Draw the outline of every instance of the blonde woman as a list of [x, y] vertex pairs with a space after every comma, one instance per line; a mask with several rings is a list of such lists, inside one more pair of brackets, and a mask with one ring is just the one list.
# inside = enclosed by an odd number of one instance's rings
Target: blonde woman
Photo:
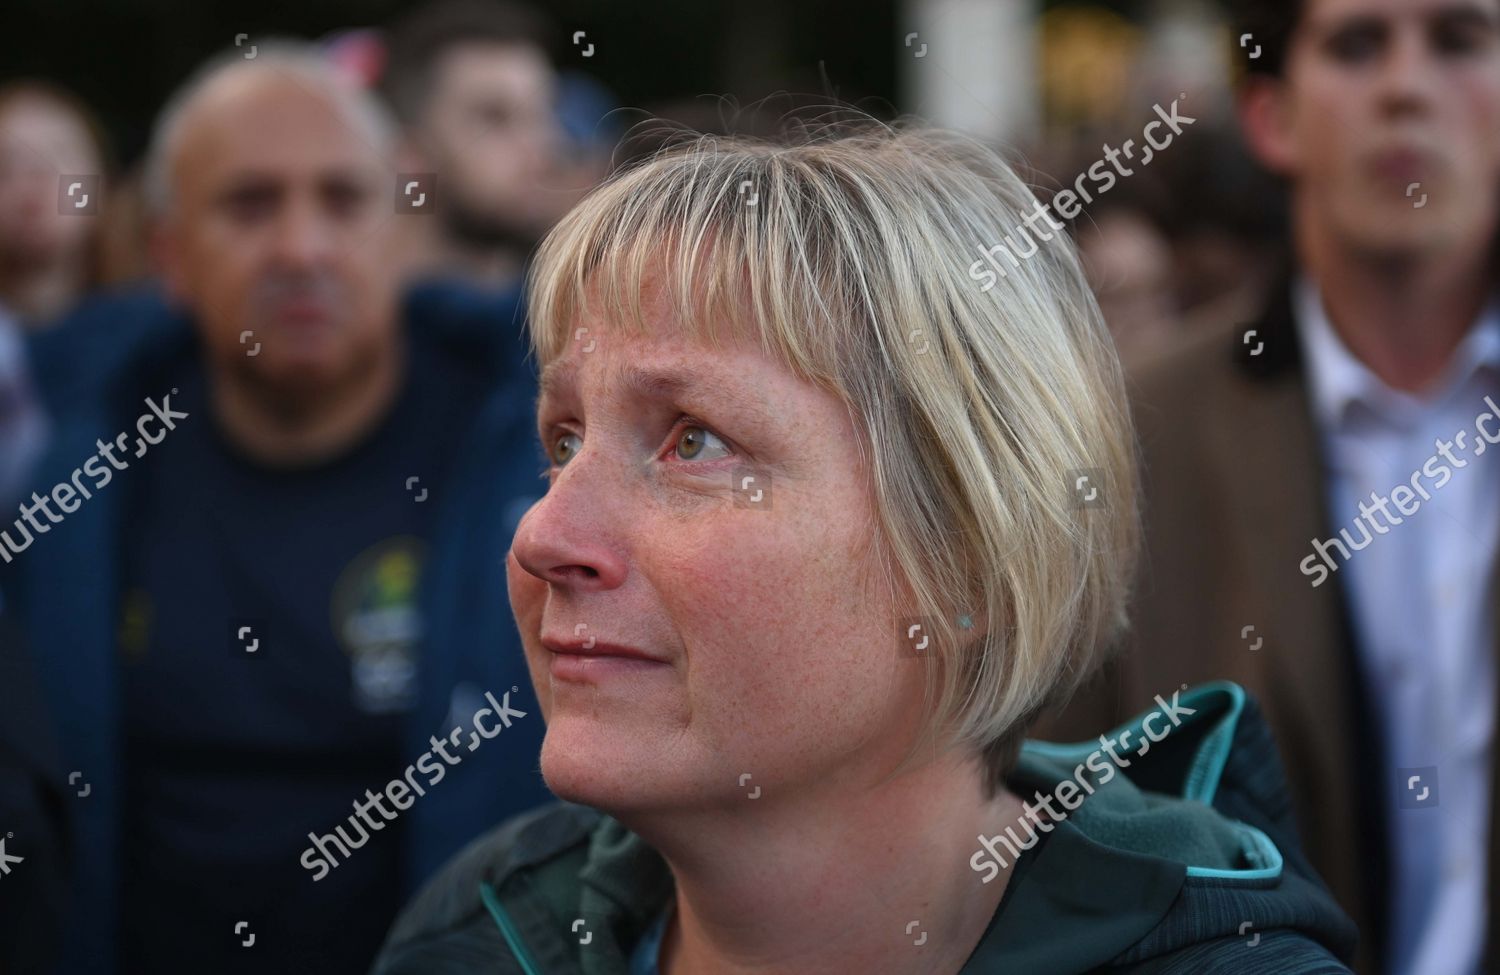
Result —
[[[1120, 629], [1137, 536], [1132, 438], [1116, 357], [1071, 247], [1027, 188], [993, 152], [951, 134], [868, 124], [813, 133], [792, 146], [699, 137], [616, 176], [549, 234], [532, 268], [530, 328], [542, 377], [538, 422], [550, 487], [519, 524], [507, 562], [510, 594], [547, 730], [539, 762], [549, 787], [566, 802], [501, 826], [450, 864], [398, 921], [376, 966], [378, 973], [603, 973], [1341, 972], [1354, 934], [1302, 861], [1286, 818], [1274, 748], [1237, 687], [1164, 688], [1136, 725], [1084, 746], [1022, 745], [1030, 718], [1085, 676]], [[1015, 262], [986, 260], [989, 247], [1025, 226], [1038, 248]]]

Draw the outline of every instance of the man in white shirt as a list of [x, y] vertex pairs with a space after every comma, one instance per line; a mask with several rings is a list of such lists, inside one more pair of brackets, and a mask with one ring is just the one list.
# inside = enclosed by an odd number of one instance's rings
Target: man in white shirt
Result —
[[1356, 970], [1404, 975], [1467, 975], [1500, 967], [1500, 925], [1490, 890], [1497, 872], [1495, 719], [1497, 691], [1500, 513], [1500, 309], [1496, 299], [1500, 188], [1500, 0], [1266, 0], [1234, 32], [1248, 38], [1240, 117], [1253, 152], [1289, 184], [1295, 264], [1256, 323], [1223, 323], [1137, 377], [1136, 413], [1145, 454], [1148, 552], [1136, 602], [1134, 643], [1098, 684], [1044, 731], [1081, 736], [1178, 685], [1222, 676], [1240, 681], [1261, 699], [1284, 755], [1308, 855], [1362, 931]]
[[[1349, 352], [1324, 310], [1315, 285], [1303, 277], [1295, 295], [1296, 314], [1325, 468], [1327, 510], [1349, 556], [1336, 558], [1365, 677], [1386, 747], [1386, 765], [1410, 771], [1393, 779], [1396, 808], [1388, 824], [1393, 883], [1388, 948], [1391, 972], [1476, 972], [1484, 943], [1487, 851], [1496, 696], [1493, 640], [1495, 613], [1484, 584], [1494, 573], [1500, 511], [1500, 451], [1484, 452], [1488, 444], [1475, 425], [1500, 392], [1500, 312], [1492, 303], [1470, 330], [1438, 381], [1418, 395], [1390, 386]], [[1449, 442], [1449, 476], [1424, 480], [1431, 498], [1406, 517], [1396, 510], [1378, 519], [1367, 499], [1388, 494], [1424, 468], [1445, 441]]]

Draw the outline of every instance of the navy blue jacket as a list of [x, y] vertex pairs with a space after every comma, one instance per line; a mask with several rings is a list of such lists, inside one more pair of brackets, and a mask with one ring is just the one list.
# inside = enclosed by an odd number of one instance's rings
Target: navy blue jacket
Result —
[[[499, 694], [518, 686], [511, 705], [530, 714], [507, 730], [500, 746], [476, 750], [406, 813], [408, 884], [417, 886], [465, 843], [507, 817], [549, 800], [537, 761], [543, 727], [508, 602], [503, 565], [516, 522], [544, 488], [537, 475], [544, 465], [533, 424], [534, 380], [524, 361], [521, 295], [490, 296], [449, 284], [414, 288], [405, 301], [403, 322], [412, 342], [433, 342], [494, 367], [495, 388], [472, 425], [441, 499], [422, 582], [424, 635], [419, 657], [419, 699], [406, 728], [408, 761], [429, 750], [429, 735], [447, 735], [454, 690], [462, 685]], [[111, 973], [115, 965], [119, 857], [122, 744], [116, 629], [119, 616], [124, 487], [105, 486], [5, 567], [27, 635], [46, 709], [56, 728], [64, 769], [81, 772], [77, 789], [66, 796], [73, 837], [64, 972]], [[63, 481], [97, 450], [95, 442], [131, 430], [145, 396], [162, 393], [148, 384], [157, 367], [193, 353], [196, 341], [186, 316], [169, 308], [155, 287], [97, 299], [33, 342], [31, 353], [39, 388], [54, 422], [53, 439], [32, 481], [40, 494]]]

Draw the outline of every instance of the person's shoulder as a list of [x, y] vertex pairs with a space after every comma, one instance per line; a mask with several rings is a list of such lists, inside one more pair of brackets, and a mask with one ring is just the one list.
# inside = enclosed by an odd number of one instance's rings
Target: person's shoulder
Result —
[[[1051, 794], [1067, 810], [1069, 831], [1058, 830], [1047, 853], [1051, 876], [1074, 886], [1069, 896], [1126, 899], [1145, 913], [1141, 934], [1112, 959], [1112, 970], [1156, 975], [1206, 971], [1319, 973], [1348, 971], [1337, 959], [1352, 956], [1358, 933], [1307, 862], [1300, 848], [1283, 772], [1269, 727], [1252, 697], [1234, 683], [1219, 681], [1156, 697], [1154, 706], [1095, 740], [1071, 744], [1027, 741], [1010, 782], [1013, 792]], [[1057, 925], [1073, 924], [1083, 937], [1096, 923], [1094, 916], [1056, 912]], [[1151, 878], [1166, 879], [1168, 895], [1154, 901], [1128, 892], [1151, 889]]]
[[1127, 380], [1133, 406], [1167, 410], [1175, 407], [1240, 409], [1258, 389], [1273, 390], [1301, 377], [1299, 343], [1295, 321], [1292, 271], [1283, 269], [1255, 301], [1245, 301], [1200, 319], [1195, 325], [1180, 333], [1149, 358], [1135, 363], [1128, 371]]
[[512, 377], [524, 368], [527, 349], [525, 330], [525, 294], [520, 283], [503, 289], [486, 289], [458, 279], [422, 279], [407, 287], [403, 300], [403, 311], [412, 334], [416, 339], [477, 366], [482, 366]]
[[88, 296], [58, 321], [27, 337], [28, 355], [35, 380], [50, 407], [59, 401], [65, 403], [96, 390], [108, 388], [118, 374], [136, 372], [142, 360], [175, 347], [191, 338], [188, 314], [171, 303], [159, 282], [146, 282]]
[[1231, 321], [1227, 320], [1204, 325], [1178, 338], [1150, 358], [1134, 365], [1127, 377], [1132, 399], [1139, 403], [1166, 404], [1196, 396], [1201, 389], [1224, 381], [1236, 367], [1234, 358], [1236, 335], [1242, 327]]
[[1112, 966], [1110, 971], [1125, 975], [1273, 975], [1350, 975], [1351, 970], [1324, 946], [1315, 940], [1292, 930], [1279, 930], [1263, 934], [1248, 929], [1243, 937], [1221, 938], [1196, 944], [1134, 965], [1128, 964]]
[[586, 850], [591, 834], [602, 818], [596, 811], [570, 803], [556, 802], [510, 819], [472, 841], [428, 881], [397, 918], [371, 972], [378, 974], [505, 971], [493, 968], [498, 959], [511, 957], [503, 937], [492, 921], [482, 899], [481, 886], [501, 887], [514, 874]]

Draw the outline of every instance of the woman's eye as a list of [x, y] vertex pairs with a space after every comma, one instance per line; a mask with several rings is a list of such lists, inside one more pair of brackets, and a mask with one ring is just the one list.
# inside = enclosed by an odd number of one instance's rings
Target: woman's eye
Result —
[[555, 438], [552, 443], [551, 458], [554, 464], [561, 466], [567, 463], [582, 447], [582, 438], [575, 433], [565, 433]]
[[675, 453], [680, 458], [686, 460], [714, 459], [729, 455], [730, 451], [720, 438], [703, 428], [696, 426], [689, 426], [684, 428], [675, 445]]

